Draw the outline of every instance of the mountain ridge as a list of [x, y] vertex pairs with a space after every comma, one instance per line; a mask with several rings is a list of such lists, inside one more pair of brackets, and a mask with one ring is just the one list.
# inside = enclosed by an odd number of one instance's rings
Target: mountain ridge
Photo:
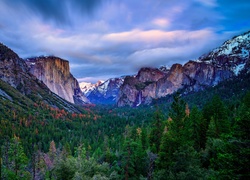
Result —
[[91, 102], [97, 104], [112, 104], [116, 103], [116, 100], [119, 93], [119, 90], [122, 84], [123, 84], [124, 78], [122, 77], [118, 77], [120, 78], [111, 78], [101, 83], [92, 90], [87, 97], [88, 97]]
[[[242, 35], [236, 36], [231, 39], [226, 41], [219, 47], [208, 53], [203, 55], [196, 60], [190, 60], [183, 65], [179, 64], [173, 64], [169, 71], [168, 69], [165, 74], [156, 81], [149, 81], [145, 82], [144, 78], [148, 79], [147, 75], [142, 76], [140, 72], [145, 70], [145, 68], [141, 68], [136, 76], [128, 78], [121, 87], [117, 101], [118, 107], [129, 106], [133, 107], [143, 104], [150, 104], [152, 100], [164, 97], [181, 89], [185, 89], [185, 93], [202, 90], [208, 87], [217, 85], [220, 82], [238, 75], [243, 70], [249, 68], [250, 34], [250, 30]], [[155, 70], [155, 68], [147, 68], [152, 74]]]
[[[173, 64], [170, 68], [162, 67], [158, 68], [150, 67], [144, 67], [140, 69], [136, 75], [117, 78], [111, 78], [101, 83], [95, 85], [85, 84], [83, 93], [78, 82], [69, 71], [69, 62], [60, 58], [51, 56], [43, 57], [30, 58], [24, 62], [16, 53], [11, 50], [6, 50], [7, 47], [2, 45], [0, 56], [2, 60], [0, 65], [2, 68], [0, 75], [1, 79], [8, 83], [22, 92], [27, 94], [29, 90], [23, 86], [23, 80], [29, 76], [32, 79], [44, 83], [55, 93], [70, 102], [81, 105], [90, 103], [103, 104], [117, 104], [118, 107], [129, 106], [134, 107], [143, 104], [150, 104], [152, 100], [164, 97], [184, 88], [184, 93], [194, 92], [202, 90], [208, 87], [217, 85], [218, 83], [234, 76], [238, 76], [246, 68], [249, 73], [250, 31], [226, 41], [220, 46], [194, 60], [190, 60], [183, 64]], [[6, 93], [0, 92], [3, 96]], [[88, 100], [85, 95], [89, 98]]]
[[55, 108], [64, 109], [70, 112], [75, 112], [80, 113], [81, 111], [77, 107], [58, 96], [49, 90], [49, 88], [32, 74], [30, 73], [27, 65], [24, 60], [19, 57], [15, 52], [3, 44], [1, 42], [0, 47], [0, 91], [1, 91], [0, 95], [3, 100], [8, 101], [13, 105], [18, 104], [22, 107], [26, 108], [33, 105], [35, 103], [42, 102], [50, 106]]

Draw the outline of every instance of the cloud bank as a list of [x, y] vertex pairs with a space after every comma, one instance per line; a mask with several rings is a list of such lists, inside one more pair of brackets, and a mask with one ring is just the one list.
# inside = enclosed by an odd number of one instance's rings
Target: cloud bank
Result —
[[47, 55], [54, 55], [69, 60], [72, 74], [81, 81], [89, 81], [94, 82], [100, 79], [104, 80], [108, 78], [132, 74], [136, 73], [139, 68], [146, 66], [150, 66], [157, 67], [161, 65], [166, 65], [170, 66], [174, 63], [184, 63], [190, 59], [194, 59], [218, 46], [224, 41], [233, 36], [244, 32], [250, 29], [250, 2], [246, 0], [233, 1], [233, 0], [224, 1], [214, 0], [192, 0], [188, 1], [178, 0], [173, 1], [159, 0], [149, 0], [145, 1], [141, 0], [128, 0], [124, 1], [118, 0], [64, 0], [60, 1], [50, 0], [15, 0], [11, 1], [7, 0], [2, 0], [0, 3], [0, 41], [7, 45], [15, 51], [23, 58], [34, 56]]

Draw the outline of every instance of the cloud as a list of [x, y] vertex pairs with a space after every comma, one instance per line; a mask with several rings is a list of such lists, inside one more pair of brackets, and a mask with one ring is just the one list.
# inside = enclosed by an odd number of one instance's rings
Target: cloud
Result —
[[158, 18], [156, 19], [155, 19], [151, 22], [155, 25], [161, 27], [166, 27], [170, 24], [170, 20], [162, 18]]
[[217, 0], [195, 0], [198, 2], [206, 6], [214, 7], [218, 6]]
[[142, 66], [152, 66], [156, 67], [162, 65], [167, 65], [171, 66], [174, 63], [184, 63], [191, 59], [196, 59], [203, 54], [200, 53], [209, 51], [212, 47], [216, 47], [217, 44], [222, 41], [223, 38], [218, 37], [213, 31], [208, 29], [197, 31], [184, 31], [162, 32], [166, 36], [162, 36], [165, 43], [164, 46], [151, 48], [144, 48], [143, 50], [137, 51], [132, 54], [128, 57], [128, 60], [134, 67], [139, 68]]
[[53, 0], [14, 0], [16, 1], [3, 0], [4, 3], [11, 7], [18, 10], [23, 9], [41, 17], [46, 21], [47, 21], [51, 20], [52, 21], [58, 25], [70, 24], [70, 20], [71, 20], [69, 16], [71, 11], [77, 12], [81, 14], [82, 15], [87, 14], [91, 14], [94, 10], [96, 8], [101, 4], [102, 0], [61, 0], [60, 2]]
[[63, 0], [59, 2], [54, 0], [17, 0], [13, 1], [7, 0], [2, 0], [0, 3], [0, 40], [24, 58], [32, 56], [47, 55], [54, 55], [70, 61], [71, 71], [73, 75], [80, 79], [85, 78], [94, 80], [131, 74], [135, 74], [140, 67], [145, 66], [151, 66], [170, 65], [174, 63], [183, 63], [190, 59], [196, 58], [214, 48], [218, 46], [224, 41], [235, 35], [242, 33], [250, 28], [250, 15], [249, 11], [250, 7], [248, 0], [239, 0], [238, 2], [231, 0], [226, 1], [206, 0], [192, 0], [188, 1], [178, 0], [173, 1], [159, 0], [135, 0], [118, 1], [116, 0]]
[[172, 45], [178, 44], [182, 42], [188, 41], [191, 39], [196, 39], [201, 37], [202, 36], [206, 36], [208, 35], [212, 32], [208, 30], [190, 31], [180, 30], [172, 31], [152, 30], [148, 30], [144, 31], [142, 30], [136, 29], [134, 30], [125, 32], [108, 34], [103, 37], [103, 39], [108, 41], [115, 42], [134, 42], [153, 43], [157, 43], [164, 42], [169, 45], [174, 44]]

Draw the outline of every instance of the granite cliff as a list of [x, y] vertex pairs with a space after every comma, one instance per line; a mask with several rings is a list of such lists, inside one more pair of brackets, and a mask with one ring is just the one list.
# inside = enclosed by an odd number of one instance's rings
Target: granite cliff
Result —
[[81, 112], [74, 105], [63, 99], [52, 92], [50, 90], [43, 82], [37, 79], [34, 75], [29, 72], [29, 68], [23, 59], [22, 59], [13, 51], [6, 46], [0, 43], [0, 97], [4, 100], [9, 101], [15, 106], [17, 105], [23, 108], [26, 108], [32, 104], [39, 102], [42, 102], [49, 105], [54, 108], [64, 109], [71, 112]]
[[47, 86], [50, 90], [64, 99], [72, 103], [78, 104], [80, 105], [89, 103], [89, 101], [82, 93], [78, 82], [73, 76], [70, 72], [69, 63], [69, 62], [60, 58], [51, 56], [47, 56], [49, 57], [40, 57], [30, 58], [26, 60], [26, 64], [27, 64], [29, 68], [29, 72], [34, 75]]

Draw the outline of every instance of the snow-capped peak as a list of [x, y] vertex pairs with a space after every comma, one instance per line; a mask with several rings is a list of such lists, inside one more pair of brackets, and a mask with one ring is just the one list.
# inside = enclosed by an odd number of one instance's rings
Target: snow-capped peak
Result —
[[202, 59], [211, 60], [215, 57], [226, 55], [227, 56], [236, 56], [242, 58], [249, 58], [250, 46], [250, 31], [235, 37], [223, 43], [222, 46], [219, 47], [215, 49], [206, 55], [201, 56], [199, 59]]
[[247, 32], [241, 35], [233, 37], [232, 39], [228, 40], [221, 45], [221, 46], [206, 54], [200, 57], [197, 62], [204, 62], [207, 64], [211, 64], [215, 65], [220, 68], [225, 70], [225, 69], [229, 70], [234, 73], [235, 76], [239, 75], [239, 72], [245, 68], [245, 63], [249, 60], [250, 56], [250, 31]]
[[98, 82], [94, 84], [87, 82], [83, 82], [79, 83], [79, 85], [81, 89], [81, 90], [84, 94], [84, 95], [88, 96], [94, 89], [104, 82], [105, 81], [99, 80]]

